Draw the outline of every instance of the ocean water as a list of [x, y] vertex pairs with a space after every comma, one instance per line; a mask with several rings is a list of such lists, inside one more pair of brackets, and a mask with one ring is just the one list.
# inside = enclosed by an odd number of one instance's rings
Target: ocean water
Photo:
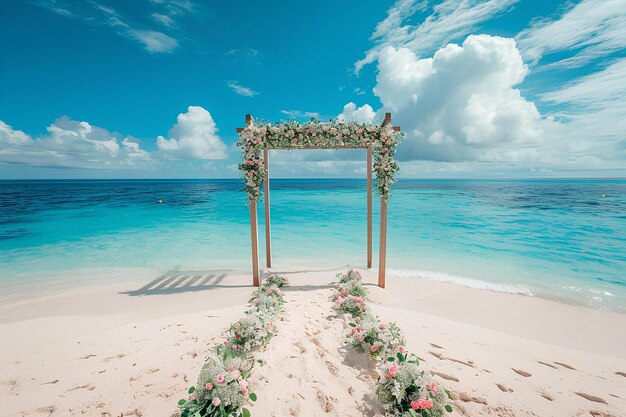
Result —
[[[525, 181], [405, 180], [397, 183], [388, 207], [388, 278], [421, 276], [433, 280], [489, 290], [543, 297], [604, 309], [626, 312], [626, 180], [529, 180]], [[161, 271], [222, 270], [250, 270], [249, 210], [239, 180], [153, 181], [0, 181], [0, 297], [10, 297], [26, 290], [52, 288], [54, 283], [67, 282], [74, 286], [87, 285], [97, 276], [125, 280], [125, 273], [143, 268]], [[273, 261], [275, 269], [354, 265], [364, 267], [366, 254], [366, 206], [365, 181], [355, 180], [273, 180], [271, 197]], [[377, 259], [378, 239], [378, 198], [374, 199], [374, 263]], [[265, 260], [262, 202], [259, 213], [260, 260]]]

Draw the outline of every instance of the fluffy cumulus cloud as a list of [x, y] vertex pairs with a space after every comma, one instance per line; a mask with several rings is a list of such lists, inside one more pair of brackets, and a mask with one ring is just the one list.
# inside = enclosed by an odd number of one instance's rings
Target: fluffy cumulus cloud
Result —
[[188, 159], [202, 159], [206, 160], [215, 159], [222, 159], [226, 158], [226, 146], [217, 134], [218, 130], [214, 121], [210, 113], [200, 106], [189, 106], [187, 113], [180, 113], [177, 118], [177, 122], [172, 128], [169, 133], [170, 139], [167, 139], [160, 135], [157, 139], [157, 145], [163, 155], [171, 158]]
[[159, 136], [156, 141], [158, 151], [149, 151], [143, 148], [140, 140], [131, 136], [119, 134], [83, 121], [79, 121], [63, 116], [47, 127], [47, 133], [39, 137], [34, 137], [0, 120], [0, 168], [21, 167], [70, 168], [128, 172], [148, 169], [152, 170], [171, 165], [176, 160], [201, 160], [222, 159], [226, 157], [226, 146], [217, 135], [217, 127], [209, 112], [201, 107], [191, 106], [186, 113], [179, 114], [176, 124], [170, 130], [169, 139]]
[[351, 102], [344, 106], [342, 113], [337, 116], [337, 119], [341, 120], [350, 121], [354, 121], [364, 123], [369, 123], [373, 121], [376, 115], [376, 113], [370, 105], [366, 104], [358, 108], [355, 103]]
[[102, 128], [96, 127], [86, 122], [72, 120], [66, 117], [61, 117], [47, 128], [48, 134], [39, 138], [35, 138], [0, 121], [0, 163], [11, 164], [20, 164], [43, 167], [76, 168], [123, 168], [145, 166], [151, 163], [152, 159], [149, 153], [141, 149], [139, 141], [129, 136], [125, 137]]
[[514, 161], [532, 156], [547, 130], [556, 128], [555, 123], [542, 118], [535, 105], [523, 98], [516, 86], [522, 82], [528, 71], [513, 40], [485, 35], [471, 35], [460, 45], [450, 44], [436, 52], [432, 58], [419, 59], [410, 49], [389, 47], [381, 51], [378, 66], [377, 84], [374, 90], [385, 108], [393, 112], [394, 122], [401, 125], [407, 136], [399, 152], [399, 158], [406, 160], [419, 159], [439, 161]]

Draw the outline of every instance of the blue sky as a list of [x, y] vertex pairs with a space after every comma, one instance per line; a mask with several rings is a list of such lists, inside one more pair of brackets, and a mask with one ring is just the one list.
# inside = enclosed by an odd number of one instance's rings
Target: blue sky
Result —
[[[496, 0], [293, 2], [222, 2], [215, 4], [193, 0], [80, 1], [58, 0], [14, 1], [0, 5], [0, 178], [187, 178], [236, 177], [239, 152], [234, 146], [236, 127], [242, 126], [246, 112], [260, 119], [277, 120], [343, 117], [348, 120], [376, 121], [388, 110], [407, 135], [398, 152], [403, 177], [614, 177], [626, 175], [626, 36], [626, 0], [587, 0], [571, 2]], [[365, 166], [360, 152], [301, 151], [273, 153], [273, 174], [286, 177], [363, 176]]]

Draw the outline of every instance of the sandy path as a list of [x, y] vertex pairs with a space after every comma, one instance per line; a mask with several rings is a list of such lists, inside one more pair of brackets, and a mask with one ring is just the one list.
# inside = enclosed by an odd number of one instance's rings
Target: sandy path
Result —
[[303, 417], [324, 416], [343, 416], [348, 417], [380, 415], [377, 401], [373, 399], [374, 385], [366, 355], [357, 353], [351, 348], [346, 349], [344, 342], [345, 323], [343, 317], [336, 314], [329, 299], [333, 291], [327, 286], [296, 285], [286, 289], [286, 311], [280, 324], [279, 333], [271, 342], [267, 351], [260, 354], [268, 364], [256, 371], [259, 402], [249, 409], [255, 416], [299, 416]]

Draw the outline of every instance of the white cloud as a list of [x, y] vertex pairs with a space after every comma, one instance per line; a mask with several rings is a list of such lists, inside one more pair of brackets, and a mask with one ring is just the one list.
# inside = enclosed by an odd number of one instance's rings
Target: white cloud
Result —
[[319, 119], [320, 117], [320, 113], [316, 112], [312, 112], [296, 110], [281, 110], [281, 114], [282, 113], [290, 118], [294, 119], [309, 118]]
[[182, 113], [178, 115], [177, 122], [172, 128], [169, 133], [170, 139], [166, 139], [162, 136], [157, 137], [157, 146], [164, 156], [172, 158], [187, 159], [202, 159], [206, 160], [215, 159], [222, 159], [226, 158], [226, 146], [217, 134], [218, 129], [210, 113], [200, 106], [189, 106], [187, 113]]
[[[587, 147], [592, 155], [600, 149], [606, 147], [605, 158], [618, 157], [624, 158], [626, 151], [626, 83], [626, 57], [616, 61], [601, 71], [580, 78], [566, 85], [561, 89], [542, 94], [541, 99], [546, 102], [566, 106], [567, 110], [562, 112], [558, 115], [566, 121], [571, 131], [570, 143], [579, 147]], [[595, 141], [583, 140], [586, 138], [595, 138]]]
[[[91, 26], [106, 27], [119, 35], [137, 42], [146, 50], [151, 53], [170, 53], [178, 47], [178, 41], [173, 37], [162, 32], [150, 29], [144, 24], [136, 22], [123, 15], [116, 10], [93, 1], [73, 2], [66, 0], [33, 0], [34, 4], [59, 15], [76, 20]], [[168, 2], [154, 2], [167, 10], [167, 13], [152, 13], [151, 17], [166, 26], [171, 26], [175, 23], [170, 17], [174, 15], [181, 15], [185, 11], [191, 11], [192, 3], [184, 1], [172, 1]]]
[[155, 12], [151, 14], [151, 17], [157, 22], [167, 27], [171, 27], [175, 26], [175, 22], [171, 17], [167, 15]]
[[354, 121], [364, 123], [369, 123], [373, 121], [376, 115], [373, 109], [370, 105], [366, 104], [358, 108], [356, 104], [351, 102], [344, 106], [342, 113], [337, 116], [338, 120], [350, 121]]
[[230, 87], [236, 94], [248, 97], [253, 97], [259, 94], [260, 93], [250, 88], [240, 85], [237, 81], [231, 80], [227, 82], [228, 87]]
[[171, 52], [177, 48], [178, 44], [177, 40], [161, 32], [149, 30], [129, 30], [128, 32], [129, 36], [140, 41], [148, 52], [155, 53], [164, 53]]
[[408, 48], [419, 56], [431, 53], [454, 39], [467, 35], [479, 27], [481, 23], [509, 10], [518, 0], [446, 0], [432, 7], [432, 13], [420, 24], [416, 26], [411, 25], [408, 21], [416, 12], [426, 10], [428, 2], [413, 0], [399, 0], [387, 11], [387, 18], [378, 24], [370, 39], [376, 45], [366, 52], [366, 56], [355, 63], [355, 72], [358, 73], [364, 66], [377, 60], [382, 50], [388, 46]]
[[626, 6], [623, 0], [584, 0], [577, 4], [569, 6], [558, 19], [543, 19], [534, 23], [528, 28], [519, 33], [516, 38], [525, 58], [536, 64], [545, 55], [565, 51], [573, 54], [548, 65], [551, 67], [562, 67], [569, 68], [581, 66], [599, 57], [603, 57], [626, 48]]
[[66, 117], [61, 117], [46, 129], [48, 134], [40, 138], [34, 138], [20, 130], [16, 130], [0, 120], [0, 163], [52, 167], [105, 168], [114, 169], [144, 166], [151, 164], [152, 159], [149, 153], [141, 149], [138, 141], [130, 137], [126, 137], [92, 125], [86, 122], [72, 120]]
[[[517, 88], [529, 72], [513, 39], [481, 35], [471, 35], [460, 45], [450, 44], [436, 52], [432, 58], [421, 59], [408, 49], [388, 47], [381, 51], [378, 66], [377, 84], [374, 91], [384, 105], [383, 111], [392, 111], [394, 123], [400, 125], [406, 136], [398, 151], [398, 158], [405, 161], [418, 160], [458, 163], [475, 163], [508, 164], [510, 169], [531, 166], [538, 171], [548, 168], [552, 170], [580, 168], [612, 168], [624, 162], [626, 145], [623, 138], [614, 136], [620, 130], [624, 131], [624, 87], [617, 84], [623, 79], [626, 66], [621, 63], [608, 68], [603, 75], [589, 76], [563, 89], [543, 95], [543, 99], [554, 103], [583, 106], [585, 110], [556, 120], [553, 116], [542, 117], [534, 103], [525, 99]], [[595, 118], [605, 125], [601, 127]], [[587, 113], [595, 108], [596, 113]]]
[[[23, 166], [56, 168], [71, 168], [97, 170], [135, 172], [171, 167], [175, 159], [195, 159], [199, 160], [222, 159], [226, 157], [226, 146], [217, 135], [218, 130], [209, 112], [201, 107], [191, 106], [186, 113], [179, 114], [177, 122], [169, 132], [170, 139], [159, 136], [156, 142], [159, 151], [149, 152], [142, 148], [141, 141], [131, 136], [112, 132], [84, 121], [77, 121], [64, 116], [58, 119], [47, 128], [47, 133], [39, 137], [34, 137], [5, 123], [0, 120], [0, 167], [4, 173], [10, 167]], [[189, 162], [184, 165], [190, 169], [198, 168]]]
[[514, 86], [521, 83], [528, 71], [512, 39], [482, 35], [472, 35], [465, 40], [462, 46], [450, 44], [436, 52], [433, 58], [420, 59], [409, 49], [388, 47], [381, 51], [378, 67], [377, 85], [374, 90], [379, 97], [385, 108], [393, 112], [394, 124], [399, 124], [407, 136], [398, 156], [402, 159], [420, 159], [442, 161], [463, 161], [467, 160], [492, 161], [504, 160], [515, 161], [535, 153], [534, 146], [543, 136], [543, 131], [553, 123], [542, 119], [534, 104], [525, 100]]

